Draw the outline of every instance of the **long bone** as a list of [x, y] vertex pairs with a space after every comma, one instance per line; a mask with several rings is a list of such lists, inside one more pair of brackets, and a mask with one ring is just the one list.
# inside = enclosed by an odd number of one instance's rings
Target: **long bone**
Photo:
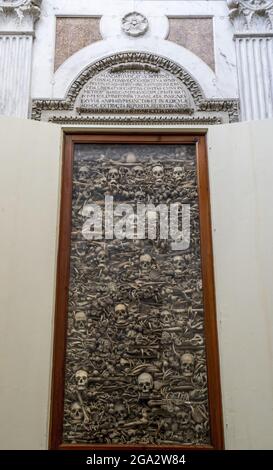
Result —
[[84, 424], [88, 424], [90, 422], [89, 417], [86, 411], [81, 395], [79, 391], [77, 389], [77, 395], [80, 405], [81, 405], [84, 417]]

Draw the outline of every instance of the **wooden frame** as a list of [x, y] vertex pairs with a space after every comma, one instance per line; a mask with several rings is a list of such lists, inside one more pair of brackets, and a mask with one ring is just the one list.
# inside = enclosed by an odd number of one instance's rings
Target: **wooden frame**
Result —
[[[191, 450], [219, 450], [224, 448], [220, 377], [215, 298], [210, 207], [208, 165], [205, 134], [193, 133], [186, 135], [153, 133], [149, 134], [131, 133], [107, 133], [85, 134], [64, 134], [64, 149], [62, 174], [61, 206], [57, 273], [56, 312], [55, 316], [51, 411], [49, 449], [78, 450], [146, 450], [172, 449]], [[97, 143], [174, 144], [196, 144], [200, 221], [200, 229], [205, 318], [205, 328], [208, 380], [211, 439], [212, 445], [208, 446], [164, 446], [142, 445], [95, 445], [79, 444], [75, 445], [62, 443], [62, 433], [64, 394], [64, 379], [67, 321], [67, 309], [69, 278], [71, 218], [72, 198], [72, 177], [74, 145], [78, 143]]]

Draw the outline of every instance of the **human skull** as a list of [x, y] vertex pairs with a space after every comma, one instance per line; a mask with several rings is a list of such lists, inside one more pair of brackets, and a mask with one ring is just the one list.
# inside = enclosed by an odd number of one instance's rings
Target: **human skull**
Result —
[[186, 353], [182, 355], [181, 360], [182, 375], [185, 377], [190, 377], [193, 375], [194, 369], [194, 356], [190, 353]]
[[99, 352], [103, 353], [105, 354], [110, 352], [111, 348], [111, 341], [106, 338], [101, 338], [99, 342], [98, 348], [97, 348]]
[[160, 315], [161, 320], [163, 324], [167, 325], [171, 324], [172, 317], [171, 313], [167, 310], [163, 310]]
[[188, 424], [190, 420], [190, 416], [189, 409], [185, 408], [182, 408], [178, 414], [178, 417], [181, 425], [184, 426]]
[[134, 153], [130, 152], [129, 152], [126, 157], [126, 162], [129, 163], [135, 163], [136, 161], [136, 157]]
[[147, 394], [151, 392], [153, 388], [153, 379], [152, 375], [146, 372], [142, 372], [138, 377], [138, 386], [140, 390], [143, 394]]
[[107, 184], [107, 179], [104, 174], [102, 174], [100, 173], [95, 180], [95, 188], [102, 188], [106, 186]]
[[87, 323], [87, 316], [84, 311], [83, 313], [82, 311], [80, 312], [76, 312], [75, 315], [75, 326], [76, 330], [80, 331], [81, 332], [86, 331]]
[[74, 423], [78, 423], [82, 422], [83, 416], [83, 414], [81, 406], [78, 402], [74, 402], [71, 406], [70, 410], [70, 414], [72, 418], [72, 422]]
[[154, 180], [161, 181], [163, 178], [164, 174], [164, 170], [162, 166], [161, 165], [158, 165], [154, 166], [152, 170], [154, 178], [156, 179]]
[[121, 166], [119, 169], [119, 173], [122, 178], [126, 178], [128, 176], [129, 172], [130, 171], [128, 167], [124, 166]]
[[85, 370], [81, 369], [76, 372], [75, 377], [78, 391], [79, 390], [83, 390], [86, 388], [88, 380], [88, 374]]
[[114, 412], [117, 418], [123, 420], [127, 415], [127, 410], [123, 403], [122, 403], [119, 402], [114, 405]]
[[179, 180], [183, 178], [184, 174], [184, 168], [182, 167], [176, 166], [173, 171], [173, 175], [176, 180]]
[[103, 174], [102, 174], [99, 179], [99, 181], [101, 185], [101, 186], [105, 186], [107, 183], [107, 177]]
[[139, 190], [135, 192], [135, 201], [139, 202], [137, 203], [145, 202], [146, 196], [145, 190], [144, 192], [143, 189], [140, 188]]
[[106, 254], [105, 250], [102, 250], [97, 253], [97, 262], [99, 266], [104, 266], [106, 262]]
[[183, 260], [182, 256], [178, 255], [176, 256], [175, 256], [173, 260], [174, 264], [175, 270], [181, 270], [183, 266]]
[[151, 267], [152, 259], [150, 255], [149, 254], [145, 254], [140, 256], [140, 266], [142, 271], [146, 271], [150, 269]]
[[105, 366], [105, 359], [100, 355], [101, 356], [96, 355], [98, 356], [92, 356], [92, 363], [94, 363], [94, 369], [92, 373], [94, 375], [98, 375], [98, 371], [100, 371], [104, 370]]
[[84, 179], [88, 177], [89, 171], [89, 169], [87, 165], [84, 165], [79, 168], [79, 175], [80, 179]]
[[117, 169], [115, 168], [111, 168], [108, 173], [108, 179], [113, 182], [116, 182], [118, 179], [119, 173]]
[[172, 343], [172, 338], [171, 334], [167, 331], [163, 331], [161, 337], [161, 343], [163, 344], [167, 344], [165, 345]]
[[122, 321], [126, 320], [127, 316], [127, 309], [125, 304], [117, 304], [115, 307], [115, 313], [117, 316], [117, 320], [118, 322], [122, 322]]
[[136, 179], [142, 179], [143, 177], [144, 171], [142, 166], [141, 165], [137, 165], [133, 167], [133, 174]]
[[127, 359], [123, 358], [121, 358], [119, 363], [118, 366], [118, 370], [122, 372], [126, 372], [125, 373], [129, 372], [130, 368], [130, 363]]

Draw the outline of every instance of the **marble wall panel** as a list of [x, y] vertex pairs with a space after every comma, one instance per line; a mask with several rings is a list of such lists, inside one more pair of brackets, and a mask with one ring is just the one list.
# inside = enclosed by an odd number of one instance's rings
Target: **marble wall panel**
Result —
[[101, 38], [99, 27], [100, 17], [57, 17], [56, 22], [56, 36], [54, 71], [58, 70], [57, 69], [65, 60], [76, 52], [88, 45], [100, 40]]
[[197, 18], [169, 18], [170, 30], [168, 40], [172, 41], [184, 47], [197, 55], [215, 71], [214, 47], [213, 30], [213, 22], [212, 18]]

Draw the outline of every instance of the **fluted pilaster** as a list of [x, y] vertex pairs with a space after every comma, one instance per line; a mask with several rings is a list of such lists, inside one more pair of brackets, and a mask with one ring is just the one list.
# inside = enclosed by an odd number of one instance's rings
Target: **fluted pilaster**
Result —
[[261, 119], [273, 117], [273, 37], [240, 37], [235, 39], [238, 71], [239, 90], [241, 101], [241, 120]]
[[0, 114], [8, 116], [27, 117], [29, 110], [32, 57], [32, 50], [35, 22], [39, 17], [41, 0], [0, 0]]
[[234, 37], [236, 49], [241, 116], [242, 120], [262, 119], [273, 117], [273, 1], [261, 0], [228, 0], [228, 6], [230, 11], [229, 15], [234, 27]]

